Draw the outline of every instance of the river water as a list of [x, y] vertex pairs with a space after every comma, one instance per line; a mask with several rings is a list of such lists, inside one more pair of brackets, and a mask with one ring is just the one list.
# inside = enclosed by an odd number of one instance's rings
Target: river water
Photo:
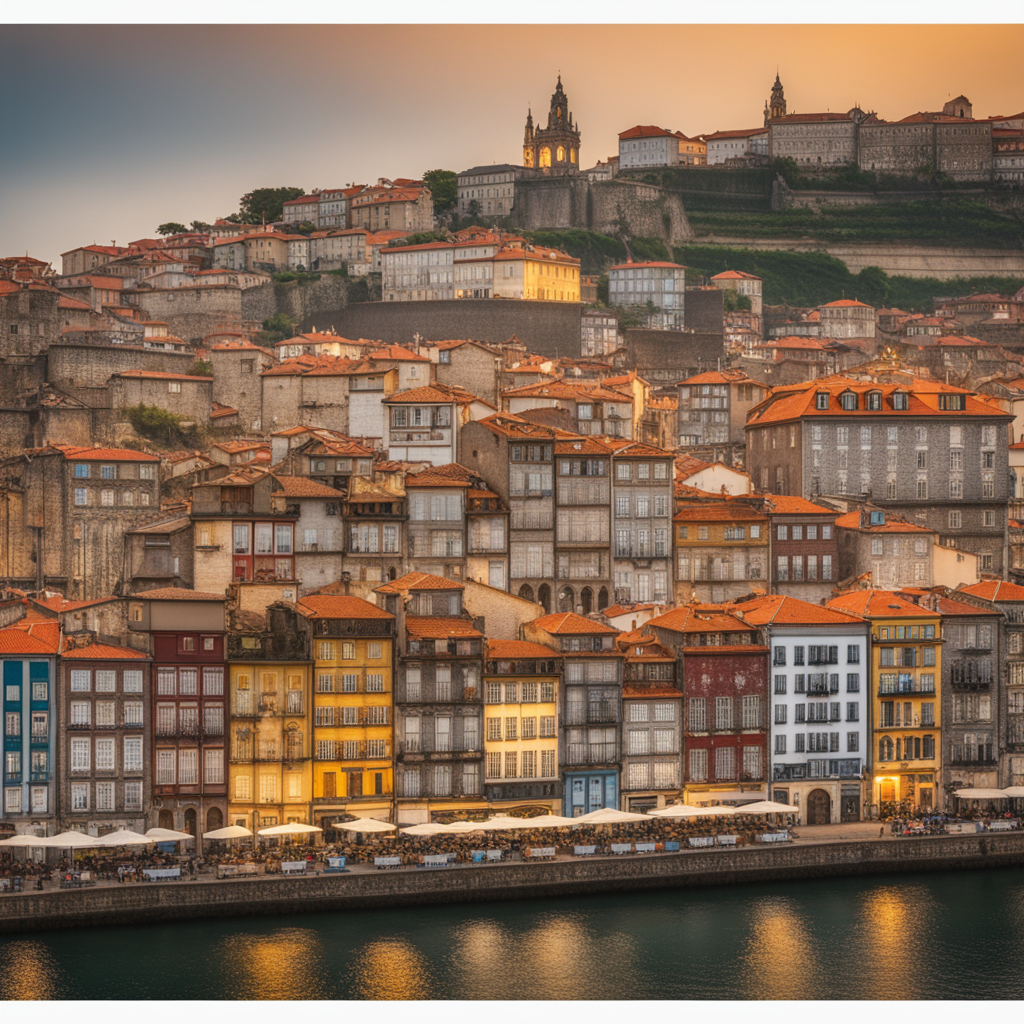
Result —
[[552, 900], [407, 908], [66, 931], [0, 938], [0, 999], [908, 999], [1024, 999], [1024, 869], [1001, 870], [791, 882]]

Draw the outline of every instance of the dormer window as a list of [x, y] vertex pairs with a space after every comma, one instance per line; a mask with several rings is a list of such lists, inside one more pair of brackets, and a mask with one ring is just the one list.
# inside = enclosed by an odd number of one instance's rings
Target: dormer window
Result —
[[840, 400], [842, 409], [846, 411], [856, 411], [858, 407], [858, 401], [856, 393], [849, 391], [841, 393]]
[[879, 391], [872, 391], [867, 393], [867, 410], [881, 410], [882, 406], [882, 393]]
[[907, 410], [909, 407], [909, 394], [902, 392], [894, 392], [892, 396], [892, 405], [895, 410]]
[[939, 399], [939, 406], [940, 410], [949, 411], [963, 411], [965, 408], [965, 396], [961, 394], [940, 394]]
[[816, 392], [816, 409], [821, 410], [827, 410], [829, 407], [829, 392]]

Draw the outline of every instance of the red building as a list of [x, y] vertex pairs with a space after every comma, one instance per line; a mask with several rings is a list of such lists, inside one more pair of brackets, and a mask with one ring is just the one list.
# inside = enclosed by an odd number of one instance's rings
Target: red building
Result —
[[157, 826], [182, 830], [197, 836], [197, 850], [201, 848], [201, 833], [223, 827], [227, 817], [227, 767], [225, 749], [225, 601], [224, 596], [176, 588], [164, 588], [133, 595], [129, 603], [129, 628], [148, 634], [148, 648], [152, 657], [153, 789], [153, 811]]
[[686, 803], [742, 803], [766, 798], [767, 761], [768, 647], [759, 643], [758, 631], [735, 614], [727, 614], [717, 605], [691, 604], [675, 608], [647, 622], [647, 626], [662, 644], [674, 649], [682, 664], [684, 793]]
[[771, 523], [772, 560], [771, 565], [771, 592], [818, 604], [829, 598], [839, 578], [838, 540], [835, 523], [838, 512], [797, 496], [765, 494], [763, 510], [768, 513]]

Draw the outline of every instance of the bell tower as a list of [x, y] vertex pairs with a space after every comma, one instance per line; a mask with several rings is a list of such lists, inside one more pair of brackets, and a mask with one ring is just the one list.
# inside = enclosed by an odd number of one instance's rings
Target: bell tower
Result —
[[765, 125], [767, 126], [770, 120], [784, 116], [787, 108], [784, 93], [784, 89], [779, 76], [778, 71], [771, 92], [771, 97], [765, 108]]
[[555, 90], [552, 95], [546, 127], [534, 127], [531, 111], [528, 115], [524, 137], [524, 167], [536, 169], [548, 175], [566, 175], [579, 173], [580, 128], [573, 120], [559, 74]]

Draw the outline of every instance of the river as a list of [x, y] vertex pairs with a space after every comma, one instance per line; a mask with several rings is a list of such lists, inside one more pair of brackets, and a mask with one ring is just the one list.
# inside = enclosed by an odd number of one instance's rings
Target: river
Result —
[[74, 930], [0, 938], [0, 997], [4, 999], [750, 999], [1023, 999], [1024, 987], [1024, 869], [819, 880], [553, 900], [425, 907]]

